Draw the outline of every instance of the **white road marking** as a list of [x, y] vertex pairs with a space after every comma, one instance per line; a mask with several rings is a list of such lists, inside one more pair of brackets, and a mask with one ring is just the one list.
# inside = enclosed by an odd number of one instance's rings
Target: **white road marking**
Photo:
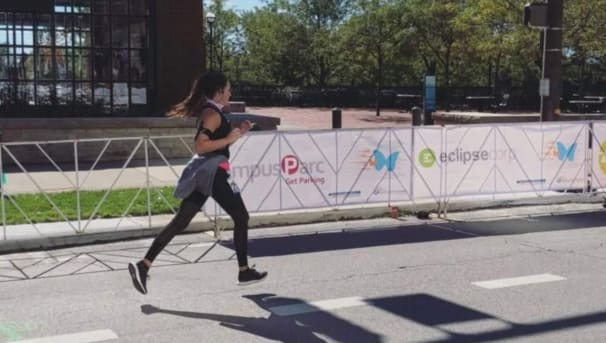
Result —
[[190, 248], [209, 247], [210, 246], [216, 245], [216, 243], [208, 242], [210, 243], [202, 243], [190, 244], [189, 247]]
[[498, 319], [488, 318], [483, 319], [479, 319], [462, 322], [443, 324], [436, 326], [441, 329], [454, 333], [464, 335], [470, 335], [477, 334], [494, 332], [495, 331], [511, 329], [512, 325], [502, 320]]
[[429, 224], [429, 226], [441, 229], [443, 230], [457, 233], [473, 237], [478, 237], [481, 235], [468, 232], [464, 231], [456, 229], [457, 228], [452, 228], [445, 226], [437, 224]]
[[270, 311], [279, 316], [289, 316], [327, 310], [332, 310], [351, 307], [364, 306], [368, 304], [362, 297], [350, 297], [348, 298], [330, 299], [308, 303], [304, 303], [272, 307], [269, 308]]
[[[322, 311], [327, 311], [353, 307], [364, 306], [368, 305], [368, 301], [361, 297], [349, 297], [347, 298], [330, 299], [312, 302], [270, 307], [269, 310], [273, 313], [279, 316], [289, 316]], [[565, 280], [564, 277], [551, 274], [541, 274], [512, 278], [477, 282], [473, 282], [474, 285], [484, 288], [493, 289], [525, 285], [558, 281]]]
[[566, 280], [565, 278], [557, 275], [549, 274], [539, 274], [535, 275], [532, 275], [520, 277], [512, 278], [501, 279], [488, 281], [474, 282], [472, 284], [483, 288], [490, 289], [494, 289], [510, 287], [542, 283], [559, 281]]
[[111, 330], [99, 330], [95, 331], [91, 331], [57, 336], [52, 336], [40, 338], [16, 341], [11, 342], [13, 343], [86, 343], [101, 342], [105, 341], [118, 339], [118, 336]]

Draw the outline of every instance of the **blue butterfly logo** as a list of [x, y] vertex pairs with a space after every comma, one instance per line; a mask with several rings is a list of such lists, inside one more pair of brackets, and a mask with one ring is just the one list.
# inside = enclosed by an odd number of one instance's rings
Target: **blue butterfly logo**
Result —
[[568, 161], [572, 161], [574, 160], [577, 144], [576, 142], [574, 143], [568, 148], [561, 142], [557, 142], [558, 155], [558, 159], [561, 161], [568, 159]]
[[374, 165], [376, 170], [379, 171], [386, 167], [389, 172], [391, 172], [395, 169], [397, 160], [399, 156], [399, 152], [395, 152], [391, 154], [388, 158], [379, 150], [375, 150], [373, 153], [374, 161], [371, 161], [371, 165]]

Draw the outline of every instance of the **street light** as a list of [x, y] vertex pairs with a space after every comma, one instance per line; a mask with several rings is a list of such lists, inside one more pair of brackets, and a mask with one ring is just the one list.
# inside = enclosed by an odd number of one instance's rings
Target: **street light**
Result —
[[214, 69], [213, 68], [213, 24], [215, 23], [216, 17], [214, 13], [210, 12], [208, 12], [206, 16], [206, 19], [209, 27], [210, 39], [209, 49], [210, 65], [210, 70]]

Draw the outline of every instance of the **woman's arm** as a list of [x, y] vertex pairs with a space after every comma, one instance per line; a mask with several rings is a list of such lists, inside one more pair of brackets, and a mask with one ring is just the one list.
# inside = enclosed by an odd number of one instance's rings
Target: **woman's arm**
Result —
[[201, 154], [206, 153], [222, 149], [227, 146], [233, 143], [239, 139], [241, 135], [240, 129], [236, 128], [229, 133], [227, 137], [216, 140], [210, 140], [209, 136], [204, 131], [209, 130], [207, 131], [214, 132], [219, 128], [221, 122], [221, 118], [219, 113], [211, 109], [205, 109], [200, 117], [203, 124], [202, 128], [206, 130], [201, 131], [196, 140], [196, 153]]

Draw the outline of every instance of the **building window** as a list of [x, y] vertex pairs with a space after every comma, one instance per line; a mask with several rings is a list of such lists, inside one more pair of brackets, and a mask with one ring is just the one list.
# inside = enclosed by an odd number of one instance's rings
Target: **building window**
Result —
[[125, 114], [142, 112], [148, 105], [147, 89], [149, 84], [149, 9], [148, 0], [55, 0], [53, 13], [36, 13], [0, 11], [0, 113], [23, 112], [37, 112], [44, 115], [47, 110], [54, 114], [71, 113]]

